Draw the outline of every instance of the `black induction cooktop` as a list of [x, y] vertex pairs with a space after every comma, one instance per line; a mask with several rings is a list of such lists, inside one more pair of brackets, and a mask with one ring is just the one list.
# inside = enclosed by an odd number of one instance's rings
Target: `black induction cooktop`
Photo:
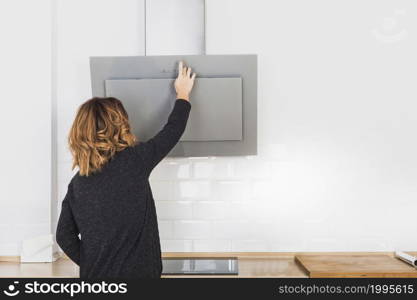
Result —
[[238, 275], [238, 260], [235, 258], [209, 258], [211, 259], [203, 258], [163, 258], [163, 275]]

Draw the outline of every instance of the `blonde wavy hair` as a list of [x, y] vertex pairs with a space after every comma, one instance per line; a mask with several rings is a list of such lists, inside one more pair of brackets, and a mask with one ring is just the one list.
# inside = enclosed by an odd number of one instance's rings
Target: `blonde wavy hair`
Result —
[[109, 98], [92, 98], [80, 106], [70, 131], [68, 140], [70, 149], [73, 157], [73, 169], [79, 167], [79, 174], [83, 176], [88, 176], [98, 171], [118, 152], [135, 145], [137, 140], [135, 136], [131, 131], [127, 113], [120, 100], [111, 97]]

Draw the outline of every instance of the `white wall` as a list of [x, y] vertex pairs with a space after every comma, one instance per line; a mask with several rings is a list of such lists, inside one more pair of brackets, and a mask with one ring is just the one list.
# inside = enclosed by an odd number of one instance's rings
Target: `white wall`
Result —
[[[413, 216], [415, 210], [417, 166], [417, 143], [413, 136], [417, 123], [414, 85], [416, 77], [416, 5], [414, 1], [302, 0], [207, 0], [207, 54], [254, 53], [259, 54], [259, 96], [258, 113], [259, 155], [251, 157], [165, 159], [155, 170], [151, 179], [157, 206], [163, 251], [334, 251], [416, 249], [417, 243], [412, 237], [416, 228]], [[66, 148], [66, 136], [77, 106], [90, 96], [88, 57], [94, 55], [139, 55], [144, 53], [143, 32], [143, 2], [134, 0], [76, 0], [71, 1], [59, 0], [58, 11], [58, 124], [59, 191], [61, 200], [71, 177], [69, 152]]]
[[51, 0], [1, 0], [0, 5], [0, 34], [1, 38], [0, 57], [1, 107], [0, 127], [2, 128], [0, 154], [0, 255], [20, 255], [21, 240], [38, 235], [50, 233], [51, 171], [51, 28]]
[[[255, 207], [248, 216], [241, 215], [242, 219], [256, 219], [251, 224], [254, 235], [244, 235], [244, 239], [257, 239], [264, 250], [368, 250], [416, 249], [417, 241], [412, 238], [417, 227], [414, 216], [417, 193], [417, 140], [414, 135], [417, 125], [417, 111], [415, 82], [417, 77], [416, 1], [334, 1], [330, 0], [308, 1], [292, 1], [208, 0], [207, 53], [259, 53], [259, 162], [268, 164], [270, 174], [260, 182], [252, 181], [253, 197], [244, 204]], [[241, 244], [232, 236], [232, 247]], [[261, 184], [263, 191], [257, 192], [257, 184]]]
[[[58, 193], [60, 201], [57, 205], [58, 211], [61, 207], [60, 202], [66, 194], [68, 184], [73, 174], [71, 170], [71, 157], [67, 144], [68, 133], [78, 106], [91, 97], [91, 88], [89, 62], [89, 56], [124, 55], [144, 55], [144, 4], [142, 0], [57, 0], [57, 61], [58, 69], [57, 73], [58, 125]], [[53, 222], [56, 226], [56, 218]]]
[[205, 0], [147, 0], [146, 2], [146, 55], [166, 55], [203, 54], [205, 50], [204, 28], [205, 26]]

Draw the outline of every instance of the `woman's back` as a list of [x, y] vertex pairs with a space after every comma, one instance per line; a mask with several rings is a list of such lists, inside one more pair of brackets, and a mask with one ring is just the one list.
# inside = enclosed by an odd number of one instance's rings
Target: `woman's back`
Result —
[[151, 278], [160, 277], [162, 269], [160, 244], [155, 206], [148, 178], [154, 167], [166, 156], [179, 140], [185, 129], [191, 107], [188, 97], [194, 82], [195, 74], [191, 74], [191, 68], [184, 68], [181, 61], [179, 68], [179, 74], [175, 84], [177, 92], [177, 100], [165, 126], [151, 140], [137, 144], [136, 138], [131, 131], [127, 114], [121, 102], [114, 98], [94, 98], [86, 102], [80, 107], [70, 132], [69, 142], [74, 161], [74, 167], [79, 167], [79, 172], [72, 178], [62, 205], [56, 236], [57, 242], [67, 256], [80, 266], [80, 277], [85, 278]]
[[69, 187], [69, 195], [68, 199], [75, 222], [79, 228], [81, 236], [80, 267], [80, 276], [84, 278], [99, 277], [159, 277], [161, 272], [161, 258], [158, 230], [154, 203], [145, 168], [135, 148], [128, 148], [117, 153], [101, 172], [88, 177], [75, 175]]
[[[160, 277], [162, 270], [157, 220], [154, 201], [148, 179], [153, 168], [165, 157], [178, 141], [185, 129], [191, 107], [187, 100], [177, 99], [167, 123], [161, 131], [153, 138], [148, 141], [118, 152], [104, 165], [100, 171], [87, 176], [82, 176], [78, 173], [74, 176], [69, 185], [67, 194], [63, 202], [57, 230], [57, 242], [67, 255], [75, 262], [80, 265], [80, 277], [87, 278], [113, 277], [111, 278]], [[81, 239], [77, 238], [80, 233]]]

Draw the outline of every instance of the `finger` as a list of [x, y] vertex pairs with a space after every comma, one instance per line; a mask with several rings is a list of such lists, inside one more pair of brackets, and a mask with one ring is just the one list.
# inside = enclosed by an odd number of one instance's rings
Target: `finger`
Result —
[[186, 66], [183, 66], [182, 72], [182, 76], [186, 76], [187, 68]]
[[187, 70], [187, 77], [190, 78], [191, 76], [191, 72], [192, 70], [190, 66]]
[[196, 73], [193, 73], [191, 79], [194, 81], [196, 77]]
[[179, 76], [183, 74], [183, 61], [180, 61], [179, 63], [178, 70], [178, 74]]

